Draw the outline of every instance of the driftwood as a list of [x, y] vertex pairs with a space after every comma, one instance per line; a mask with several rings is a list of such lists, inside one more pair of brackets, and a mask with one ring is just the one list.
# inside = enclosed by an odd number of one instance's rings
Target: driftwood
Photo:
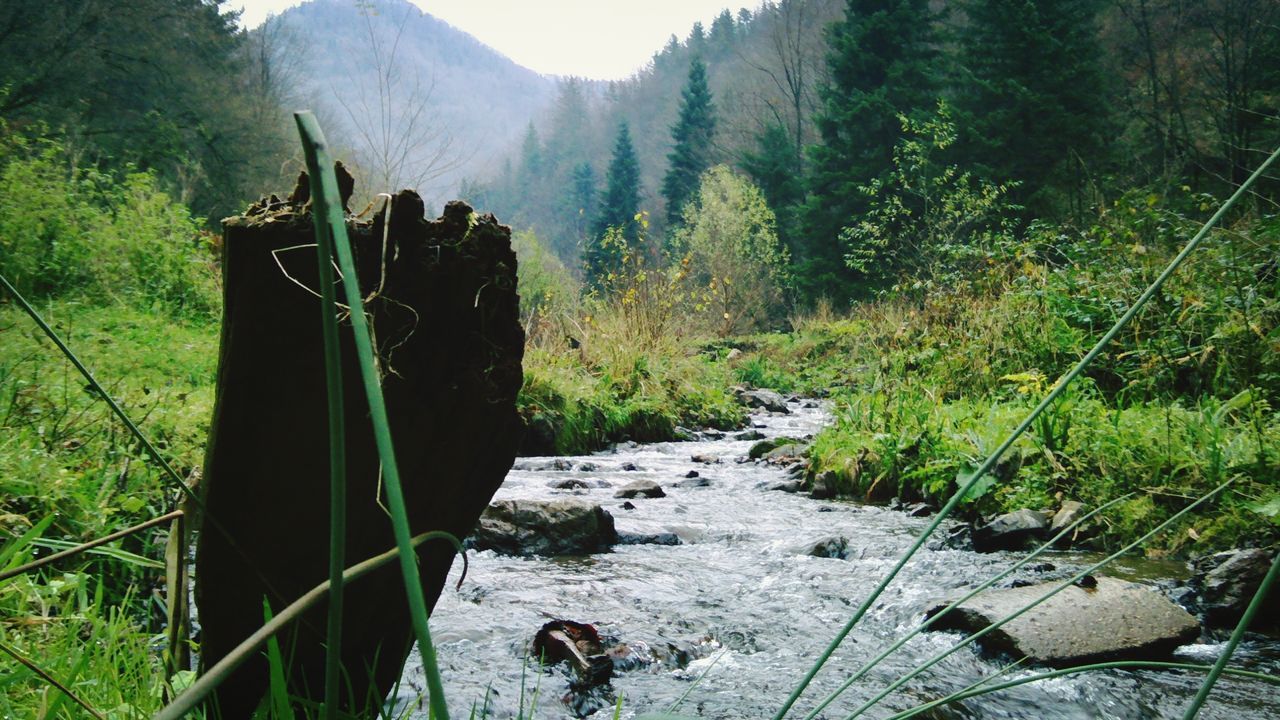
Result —
[[[207, 510], [235, 539], [235, 548], [208, 524], [199, 537], [196, 563], [201, 662], [209, 667], [264, 622], [264, 598], [276, 611], [328, 576], [328, 435], [315, 247], [304, 175], [290, 199], [267, 198], [224, 222], [224, 317], [215, 412], [206, 459], [204, 489]], [[384, 243], [384, 212], [347, 224], [383, 375], [383, 386], [413, 533], [442, 529], [460, 538], [469, 533], [513, 462], [521, 426], [514, 404], [522, 379], [523, 334], [518, 318], [515, 259], [508, 229], [460, 202], [449, 203], [441, 219], [426, 221], [422, 199], [410, 190], [394, 196]], [[393, 564], [346, 588], [342, 659], [351, 691], [343, 690], [343, 707], [357, 716], [370, 716], [399, 676], [413, 640], [400, 570]], [[395, 546], [389, 517], [381, 506], [379, 465], [348, 322], [342, 325], [348, 489], [347, 561], [349, 565]], [[318, 702], [324, 697], [324, 607], [320, 607], [281, 638], [293, 695]], [[267, 690], [267, 662], [256, 657], [222, 685], [214, 701], [222, 718], [247, 718]], [[456, 552], [446, 542], [428, 542], [419, 551], [424, 591], [431, 606], [438, 597]]]

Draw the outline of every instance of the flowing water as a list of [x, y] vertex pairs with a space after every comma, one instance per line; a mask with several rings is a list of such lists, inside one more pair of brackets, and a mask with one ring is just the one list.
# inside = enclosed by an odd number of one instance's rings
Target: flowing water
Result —
[[[622, 545], [607, 553], [571, 558], [508, 558], [489, 551], [470, 553], [470, 571], [460, 591], [452, 589], [462, 563], [457, 563], [431, 621], [452, 715], [501, 718], [528, 717], [548, 718], [611, 718], [620, 695], [623, 718], [664, 710], [689, 690], [679, 713], [710, 719], [770, 718], [824, 648], [928, 521], [879, 507], [810, 498], [766, 488], [786, 479], [782, 467], [739, 461], [753, 442], [728, 438], [632, 446], [581, 458], [521, 458], [498, 493], [497, 498], [553, 499], [569, 497], [600, 504], [613, 515], [620, 533], [675, 533], [682, 545]], [[925, 717], [1059, 719], [1180, 717], [1203, 676], [1159, 671], [1110, 671], [1055, 679], [965, 701]], [[841, 647], [788, 717], [800, 718], [866, 661], [920, 622], [931, 602], [961, 593], [1016, 561], [1012, 554], [930, 549], [919, 552]], [[648, 662], [616, 675], [609, 686], [586, 694], [572, 693], [566, 666], [543, 670], [526, 658], [533, 635], [551, 617], [589, 623]], [[966, 648], [958, 651], [864, 715], [879, 719], [969, 686], [1006, 666]], [[842, 718], [915, 665], [952, 646], [961, 637], [953, 632], [921, 634], [854, 685], [818, 717]], [[1200, 718], [1280, 719], [1280, 691], [1274, 685], [1223, 677]], [[818, 431], [828, 418], [821, 408], [792, 403], [792, 414], [752, 417], [764, 436], [806, 436]], [[1280, 654], [1272, 644], [1245, 644], [1235, 664], [1274, 674], [1280, 671]], [[638, 478], [655, 480], [668, 492], [665, 498], [632, 500], [633, 510], [613, 496], [617, 488]], [[815, 542], [834, 536], [849, 538], [849, 560], [808, 556]], [[1175, 660], [1212, 664], [1223, 639], [1182, 648]], [[426, 686], [415, 654], [399, 693], [402, 708]], [[1089, 564], [1082, 556], [1058, 553], [1048, 559], [1060, 574]], [[707, 487], [675, 487], [691, 469], [710, 481]], [[591, 488], [568, 491], [549, 487], [569, 477], [587, 481]], [[1131, 560], [1119, 571], [1149, 577], [1151, 568]], [[719, 459], [711, 465], [692, 461], [695, 454]], [[1009, 679], [1030, 673], [1021, 667], [1008, 673]]]

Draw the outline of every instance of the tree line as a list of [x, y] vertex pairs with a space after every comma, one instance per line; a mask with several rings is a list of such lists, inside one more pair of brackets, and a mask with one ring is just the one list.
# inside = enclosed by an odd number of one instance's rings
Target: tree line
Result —
[[[515, 224], [533, 228], [567, 264], [582, 267], [589, 284], [601, 271], [608, 228], [636, 237], [641, 214], [668, 249], [697, 212], [700, 177], [722, 163], [760, 189], [772, 213], [800, 302], [856, 300], [922, 275], [939, 280], [1037, 223], [1080, 224], [1123, 195], [1144, 192], [1194, 214], [1205, 194], [1220, 195], [1243, 179], [1280, 138], [1280, 5], [1278, 0], [872, 0], [781, 0], [735, 15], [725, 10], [706, 31], [699, 23], [683, 42], [673, 38], [636, 77], [604, 86], [572, 77], [561, 82], [557, 104], [542, 122], [529, 124], [521, 149], [494, 181], [470, 184], [463, 193]], [[1260, 208], [1273, 209], [1278, 186], [1270, 180], [1254, 198]]]

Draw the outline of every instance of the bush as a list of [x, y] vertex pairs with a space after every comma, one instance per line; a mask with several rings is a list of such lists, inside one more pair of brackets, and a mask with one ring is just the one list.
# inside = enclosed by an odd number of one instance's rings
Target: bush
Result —
[[521, 306], [521, 320], [530, 344], [536, 346], [560, 343], [567, 334], [571, 334], [573, 319], [580, 314], [579, 294], [580, 285], [561, 261], [544, 247], [533, 231], [524, 231], [513, 234], [512, 243], [519, 262], [518, 284]]
[[726, 166], [720, 165], [703, 174], [697, 197], [684, 211], [684, 224], [676, 233], [673, 243], [676, 254], [684, 255], [694, 310], [710, 319], [709, 326], [722, 337], [776, 325], [785, 313], [785, 292], [791, 282], [787, 270], [789, 256], [776, 235], [776, 220], [759, 189], [748, 180], [736, 175]]
[[200, 221], [160, 189], [157, 179], [151, 173], [133, 172], [119, 178], [76, 166], [63, 146], [52, 139], [29, 140], [16, 135], [6, 135], [0, 126], [0, 271], [23, 294], [33, 298], [73, 296], [99, 301], [122, 300], [140, 307], [155, 307], [172, 316], [209, 317], [219, 308], [218, 277], [208, 236], [200, 232]]

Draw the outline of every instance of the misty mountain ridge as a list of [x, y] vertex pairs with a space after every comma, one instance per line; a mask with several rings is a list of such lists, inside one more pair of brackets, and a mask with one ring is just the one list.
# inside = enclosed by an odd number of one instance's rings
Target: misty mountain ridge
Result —
[[310, 0], [269, 20], [253, 32], [276, 32], [285, 50], [301, 58], [291, 74], [299, 96], [313, 105], [335, 147], [353, 162], [364, 187], [357, 192], [370, 195], [406, 187], [416, 188], [430, 204], [453, 198], [462, 178], [491, 175], [497, 162], [522, 135], [530, 121], [547, 107], [555, 95], [556, 79], [521, 66], [498, 51], [405, 0]]

